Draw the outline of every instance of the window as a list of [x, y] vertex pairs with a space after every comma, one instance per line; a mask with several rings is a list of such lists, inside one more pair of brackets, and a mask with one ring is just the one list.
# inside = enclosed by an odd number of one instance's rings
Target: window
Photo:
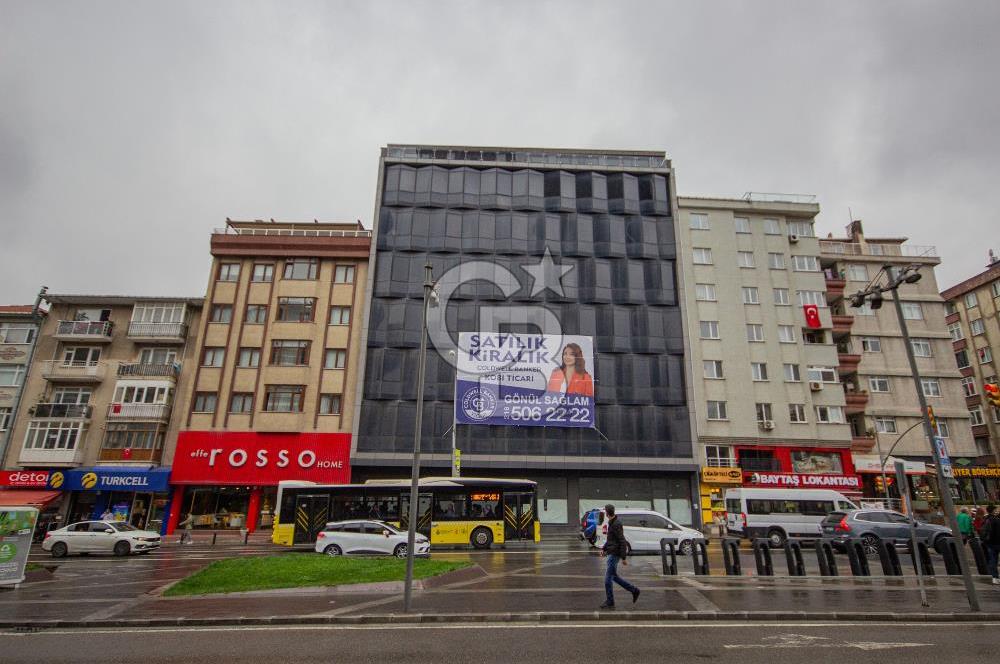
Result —
[[699, 264], [708, 265], [712, 264], [712, 250], [709, 248], [694, 247], [693, 250], [693, 260], [694, 264]]
[[253, 409], [253, 393], [233, 393], [230, 399], [230, 404], [229, 413], [250, 413]]
[[206, 347], [203, 352], [202, 359], [202, 366], [209, 367], [222, 367], [224, 362], [225, 349], [221, 347]]
[[844, 415], [842, 406], [815, 406], [816, 419], [818, 423], [840, 424], [844, 424]]
[[946, 316], [952, 315], [958, 313], [957, 307], [953, 301], [946, 301], [945, 304]]
[[765, 234], [770, 235], [777, 235], [781, 234], [780, 225], [777, 219], [766, 218], [763, 220], [764, 224], [764, 230]]
[[973, 336], [977, 335], [981, 335], [985, 332], [983, 319], [979, 318], [974, 320], [970, 322], [970, 330]]
[[988, 363], [992, 361], [992, 352], [990, 347], [984, 347], [976, 350], [977, 357], [980, 364]]
[[909, 320], [923, 320], [923, 315], [922, 308], [920, 303], [912, 302], [903, 302], [901, 305], [904, 319]]
[[742, 299], [744, 304], [759, 304], [759, 293], [757, 287], [742, 287]]
[[258, 368], [260, 361], [260, 349], [258, 348], [245, 347], [239, 349], [239, 354], [237, 366], [243, 368]]
[[780, 253], [770, 252], [768, 255], [768, 264], [770, 269], [785, 269], [785, 261], [784, 254]]
[[745, 251], [738, 251], [738, 266], [742, 268], [754, 268], [755, 266], [754, 256], [753, 252]]
[[911, 346], [913, 350], [913, 354], [917, 357], [932, 357], [932, 347], [929, 339], [915, 338], [911, 340]]
[[[742, 448], [738, 450], [739, 458], [738, 464], [744, 471], [748, 470], [759, 471], [780, 471], [781, 467], [780, 461], [775, 456], [772, 450]], [[748, 505], [753, 501], [747, 500]]]
[[971, 366], [966, 350], [964, 349], [954, 353], [956, 361], [957, 367], [960, 369], [967, 368]]
[[891, 391], [890, 384], [890, 380], [888, 376], [869, 376], [869, 388], [872, 393], [888, 393]]
[[435, 521], [441, 520], [445, 521], [464, 520], [467, 514], [467, 500], [465, 494], [453, 494], [435, 493], [433, 501], [433, 517]]
[[967, 397], [975, 396], [977, 393], [977, 388], [975, 378], [970, 376], [971, 377], [962, 377], [961, 382], [964, 396]]
[[808, 378], [810, 382], [836, 383], [838, 381], [836, 369], [832, 367], [816, 366], [809, 366], [807, 370]]
[[964, 334], [960, 322], [956, 322], [948, 325], [948, 330], [952, 340], [957, 341], [964, 339]]
[[807, 330], [803, 332], [803, 342], [806, 344], [826, 344], [826, 335], [825, 331], [819, 330]]
[[725, 401], [707, 401], [708, 417], [709, 420], [727, 420], [727, 410]]
[[757, 422], [773, 421], [772, 412], [772, 405], [769, 403], [756, 403], [755, 407]]
[[25, 373], [25, 365], [0, 365], [0, 386], [19, 386], [23, 381]]
[[746, 324], [747, 341], [752, 342], [764, 342], [764, 334], [763, 325], [759, 324]]
[[849, 280], [854, 281], [867, 282], [869, 278], [866, 264], [848, 264], [846, 273]]
[[800, 306], [809, 305], [816, 305], [820, 307], [826, 307], [827, 305], [824, 292], [820, 291], [797, 291], [798, 299]]
[[753, 381], [767, 381], [768, 377], [767, 364], [762, 362], [751, 362], [751, 373]]
[[936, 422], [939, 436], [945, 438], [950, 438], [950, 429], [948, 424], [946, 420], [940, 419], [936, 419]]
[[233, 282], [238, 281], [240, 269], [240, 263], [220, 263], [218, 281]]
[[798, 364], [785, 363], [783, 366], [784, 380], [787, 382], [801, 382], [800, 368]]
[[795, 341], [794, 327], [789, 325], [778, 325], [778, 338], [780, 343], [794, 343]]
[[340, 415], [342, 412], [342, 398], [340, 394], [320, 394], [319, 414], [324, 415]]
[[863, 352], [874, 353], [881, 353], [881, 339], [878, 337], [863, 337], [861, 338]]
[[699, 301], [717, 301], [716, 294], [716, 290], [714, 284], [696, 284], [696, 299]]
[[693, 230], [710, 230], [709, 222], [707, 214], [698, 214], [692, 213], [690, 216], [690, 228]]
[[744, 217], [734, 217], [734, 227], [736, 233], [745, 234], [751, 233], [751, 229], [749, 219]]
[[305, 390], [305, 385], [267, 385], [265, 395], [265, 405], [264, 410], [267, 412], [302, 412], [302, 408]]
[[792, 258], [793, 266], [793, 270], [798, 271], [819, 271], [819, 262], [817, 256], [805, 255], [793, 255]]
[[791, 235], [797, 235], [801, 237], [813, 237], [815, 236], [813, 223], [808, 221], [787, 221], [788, 233]]
[[869, 301], [865, 300], [860, 307], [854, 308], [855, 314], [859, 316], [874, 316], [876, 311], [872, 309]]
[[317, 278], [318, 266], [318, 258], [296, 258], [286, 260], [284, 267], [284, 271], [283, 278], [291, 280], [314, 280]]
[[731, 467], [735, 466], [735, 459], [732, 447], [712, 445], [705, 445], [706, 465], [712, 467]]
[[349, 325], [350, 321], [351, 307], [347, 306], [335, 306], [330, 308], [329, 325]]
[[325, 369], [344, 369], [346, 365], [346, 349], [327, 349], [325, 353], [324, 366]]
[[32, 342], [35, 335], [35, 327], [30, 325], [20, 325], [8, 323], [0, 323], [0, 344], [27, 344]]
[[[131, 321], [137, 323], [184, 323], [186, 307], [184, 303], [168, 303], [158, 302], [156, 303], [139, 303], [134, 306]], [[99, 320], [108, 320], [105, 316]], [[111, 310], [106, 310], [109, 316]]]
[[720, 379], [724, 378], [723, 371], [722, 361], [718, 360], [703, 360], [703, 374], [705, 379]]
[[773, 288], [773, 294], [774, 304], [779, 305], [790, 305], [789, 294], [789, 289], [785, 288]]
[[251, 280], [253, 282], [273, 282], [274, 264], [254, 264]]
[[700, 321], [700, 338], [705, 339], [720, 339], [719, 332], [718, 321]]
[[935, 378], [922, 378], [921, 382], [923, 393], [925, 397], [942, 397], [942, 394], [939, 380]]
[[137, 385], [119, 384], [116, 388], [113, 397], [113, 403], [138, 404], [142, 403], [149, 404], [166, 404], [171, 401], [173, 394], [173, 388], [162, 387], [151, 384], [143, 385]]
[[978, 306], [978, 301], [977, 296], [975, 292], [970, 292], [965, 295], [964, 298], [965, 307], [968, 309]]
[[232, 319], [232, 313], [233, 309], [232, 305], [224, 304], [217, 304], [212, 306], [210, 322], [215, 323], [230, 323]]
[[283, 322], [312, 322], [314, 319], [315, 298], [297, 297], [283, 297], [278, 299], [278, 305], [277, 320]]
[[63, 420], [31, 420], [25, 438], [24, 449], [51, 450], [67, 451], [75, 449], [83, 431], [84, 422], [75, 422]]
[[11, 411], [12, 409], [9, 407], [0, 407], [0, 432], [5, 432], [8, 428], [10, 423]]
[[196, 392], [193, 407], [193, 412], [208, 413], [214, 413], [217, 405], [217, 393], [211, 392]]
[[898, 433], [895, 417], [875, 417], [874, 420], [876, 433]]
[[277, 366], [304, 366], [308, 365], [309, 354], [311, 342], [306, 340], [272, 340], [271, 347], [270, 364]]
[[246, 324], [263, 324], [266, 322], [267, 312], [267, 305], [252, 304], [247, 305], [246, 314]]
[[345, 284], [354, 283], [355, 274], [355, 265], [337, 265], [335, 269], [334, 278], [334, 283]]
[[977, 406], [969, 410], [970, 422], [972, 426], [976, 426], [981, 425], [985, 423], [983, 412], [981, 406]]
[[806, 423], [805, 406], [804, 404], [789, 404], [789, 421], [792, 423]]
[[1000, 297], [1000, 280], [996, 280], [991, 284], [992, 294], [994, 298]]
[[867, 244], [868, 249], [870, 255], [875, 256], [880, 256], [884, 255], [885, 250], [883, 245], [879, 244]]

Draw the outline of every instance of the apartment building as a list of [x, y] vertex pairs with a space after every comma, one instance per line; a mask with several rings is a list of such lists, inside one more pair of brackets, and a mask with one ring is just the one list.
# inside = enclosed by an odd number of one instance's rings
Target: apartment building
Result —
[[[15, 414], [19, 409], [23, 388], [37, 337], [39, 321], [44, 319], [45, 311], [32, 305], [1, 305], [0, 310], [0, 463], [5, 458]], [[0, 488], [6, 485], [0, 480]]]
[[1000, 261], [990, 250], [989, 263], [984, 271], [940, 293], [945, 300], [947, 329], [951, 337], [956, 364], [961, 374], [961, 384], [975, 443], [976, 457], [965, 464], [957, 464], [955, 468], [963, 498], [971, 502], [994, 502], [1000, 499], [1000, 410], [989, 403], [983, 392], [983, 384], [998, 382], [997, 355], [1000, 351]]
[[925, 396], [936, 415], [940, 435], [945, 438], [952, 457], [976, 456], [961, 379], [954, 362], [950, 336], [945, 323], [945, 305], [935, 280], [934, 267], [941, 263], [934, 247], [910, 245], [903, 237], [866, 238], [861, 221], [854, 221], [847, 228], [846, 237], [820, 239], [820, 260], [826, 277], [827, 299], [833, 313], [841, 379], [845, 382], [848, 403], [854, 402], [859, 409], [847, 416], [853, 438], [854, 462], [864, 480], [865, 495], [880, 495], [879, 453], [908, 461], [908, 471], [920, 510], [937, 501], [936, 481], [930, 479], [925, 464], [932, 461], [930, 446], [921, 426], [922, 417], [894, 305], [887, 294], [883, 307], [874, 310], [869, 303], [858, 309], [850, 307], [848, 297], [878, 279], [885, 283], [883, 268], [913, 264], [920, 266], [921, 281], [902, 285], [898, 290]]
[[355, 384], [360, 374], [358, 326], [364, 295], [371, 235], [360, 223], [296, 223], [227, 220], [227, 225], [211, 234], [212, 264], [193, 365], [178, 390], [179, 430], [176, 447], [168, 453], [174, 488], [168, 532], [189, 515], [195, 528], [267, 529], [273, 526], [278, 481], [286, 479], [341, 483], [350, 479], [349, 455], [354, 413]]
[[23, 403], [13, 427], [4, 467], [17, 469], [15, 486], [38, 490], [36, 495], [20, 494], [69, 522], [98, 517], [106, 511], [137, 526], [159, 528], [166, 508], [169, 470], [162, 465], [173, 408], [177, 381], [191, 349], [192, 331], [197, 328], [202, 301], [197, 298], [46, 294], [50, 309], [37, 338], [34, 356], [24, 388]]
[[836, 324], [828, 306], [813, 222], [820, 209], [811, 196], [749, 194], [740, 199], [679, 197], [678, 261], [683, 277], [697, 453], [702, 464], [700, 492], [703, 512], [720, 523], [725, 508], [722, 497], [727, 486], [833, 488], [849, 493], [861, 491], [851, 456], [851, 435], [846, 418], [855, 405], [845, 399], [834, 336]]

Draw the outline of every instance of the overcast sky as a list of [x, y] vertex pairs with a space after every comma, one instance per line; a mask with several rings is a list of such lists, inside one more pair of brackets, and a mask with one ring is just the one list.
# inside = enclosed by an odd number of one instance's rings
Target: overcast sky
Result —
[[55, 292], [201, 295], [206, 290], [209, 233], [226, 219], [360, 220], [371, 227], [379, 147], [391, 142], [664, 150], [672, 158], [681, 195], [739, 195], [745, 191], [815, 193], [822, 206], [817, 232], [842, 234], [851, 209], [870, 235], [906, 235], [916, 244], [937, 246], [943, 261], [937, 276], [942, 289], [983, 269], [987, 248], [1000, 249], [995, 193], [1000, 177], [999, 3], [995, 2], [779, 2], [352, 2], [0, 2], [0, 303], [29, 303], [42, 283]]

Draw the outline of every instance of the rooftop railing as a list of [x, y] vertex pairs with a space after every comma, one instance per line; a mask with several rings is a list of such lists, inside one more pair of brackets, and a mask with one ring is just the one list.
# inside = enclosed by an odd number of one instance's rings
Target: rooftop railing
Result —
[[604, 154], [598, 153], [594, 154], [553, 151], [467, 150], [431, 147], [388, 147], [387, 158], [414, 161], [436, 161], [441, 160], [522, 163], [527, 164], [589, 166], [617, 168], [635, 167], [640, 168], [665, 168], [666, 160], [661, 156]]
[[272, 228], [242, 228], [227, 227], [223, 228], [216, 228], [212, 233], [219, 235], [273, 236], [286, 237], [345, 237], [366, 238], [371, 237], [372, 231], [366, 230], [306, 229]]
[[864, 244], [833, 241], [827, 240], [820, 240], [820, 253], [850, 256], [870, 256], [939, 257], [935, 246], [869, 243]]

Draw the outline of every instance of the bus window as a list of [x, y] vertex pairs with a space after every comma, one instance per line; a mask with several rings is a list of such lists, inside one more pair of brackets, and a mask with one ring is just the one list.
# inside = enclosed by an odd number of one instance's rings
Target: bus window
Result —
[[802, 501], [802, 514], [809, 516], [825, 516], [834, 510], [834, 502], [831, 500], [824, 501], [810, 500]]
[[491, 520], [500, 518], [500, 496], [499, 492], [476, 492], [469, 495], [470, 507], [469, 516], [473, 519], [480, 519]]
[[772, 513], [771, 501], [763, 499], [747, 499], [747, 512], [752, 515], [766, 515]]
[[397, 492], [395, 495], [387, 494], [365, 495], [365, 517], [371, 519], [385, 521], [399, 521], [399, 496]]
[[437, 521], [456, 520], [463, 520], [467, 518], [466, 501], [467, 503], [465, 494], [436, 493], [434, 497], [433, 519]]
[[742, 510], [741, 511], [740, 499], [727, 499], [725, 502], [727, 512], [734, 514], [740, 514]]

